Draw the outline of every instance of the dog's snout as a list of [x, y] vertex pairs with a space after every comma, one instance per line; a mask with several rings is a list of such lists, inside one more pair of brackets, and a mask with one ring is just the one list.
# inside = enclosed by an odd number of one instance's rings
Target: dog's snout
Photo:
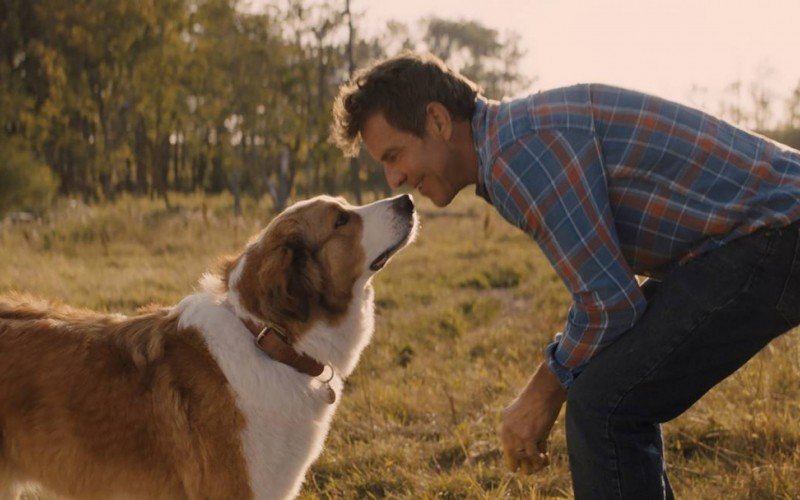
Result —
[[413, 199], [409, 194], [405, 194], [396, 198], [393, 202], [393, 208], [399, 212], [405, 214], [412, 214], [414, 211], [414, 206]]

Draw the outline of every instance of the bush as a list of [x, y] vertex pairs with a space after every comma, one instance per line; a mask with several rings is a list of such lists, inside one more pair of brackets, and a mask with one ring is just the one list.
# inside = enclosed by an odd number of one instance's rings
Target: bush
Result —
[[49, 206], [56, 192], [57, 183], [49, 167], [41, 161], [20, 141], [12, 140], [8, 141], [0, 141], [0, 217], [12, 210], [28, 211], [39, 213]]

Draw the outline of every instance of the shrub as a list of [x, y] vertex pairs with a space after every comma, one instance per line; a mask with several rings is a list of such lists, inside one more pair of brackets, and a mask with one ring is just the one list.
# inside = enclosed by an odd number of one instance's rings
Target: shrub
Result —
[[21, 141], [8, 140], [0, 142], [0, 216], [13, 210], [29, 211], [39, 213], [49, 206], [56, 192], [57, 183], [49, 167], [39, 160]]

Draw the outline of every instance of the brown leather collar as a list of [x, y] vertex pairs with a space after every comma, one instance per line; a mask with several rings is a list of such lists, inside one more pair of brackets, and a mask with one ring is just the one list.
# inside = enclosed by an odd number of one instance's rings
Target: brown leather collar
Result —
[[321, 375], [324, 370], [325, 366], [315, 359], [305, 354], [297, 352], [291, 344], [288, 338], [281, 330], [274, 326], [270, 325], [260, 327], [253, 322], [247, 319], [241, 319], [243, 323], [255, 338], [255, 343], [257, 347], [273, 359], [291, 367], [300, 372], [315, 377]]

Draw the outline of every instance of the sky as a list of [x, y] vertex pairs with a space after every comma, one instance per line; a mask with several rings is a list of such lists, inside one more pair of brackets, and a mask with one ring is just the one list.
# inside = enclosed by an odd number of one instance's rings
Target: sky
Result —
[[[522, 36], [521, 45], [527, 53], [520, 68], [521, 72], [536, 79], [531, 91], [584, 82], [602, 82], [658, 94], [665, 97], [716, 111], [722, 99], [735, 99], [734, 94], [725, 94], [725, 87], [737, 80], [743, 81], [740, 104], [748, 106], [750, 83], [758, 79], [775, 97], [775, 114], [785, 107], [784, 100], [800, 83], [800, 0], [484, 0], [403, 0], [399, 1], [351, 0], [352, 10], [363, 15], [362, 26], [368, 34], [377, 35], [391, 18], [416, 26], [421, 18], [436, 16], [449, 19], [473, 19], [499, 31], [514, 30]], [[692, 91], [693, 86], [707, 89]]]

